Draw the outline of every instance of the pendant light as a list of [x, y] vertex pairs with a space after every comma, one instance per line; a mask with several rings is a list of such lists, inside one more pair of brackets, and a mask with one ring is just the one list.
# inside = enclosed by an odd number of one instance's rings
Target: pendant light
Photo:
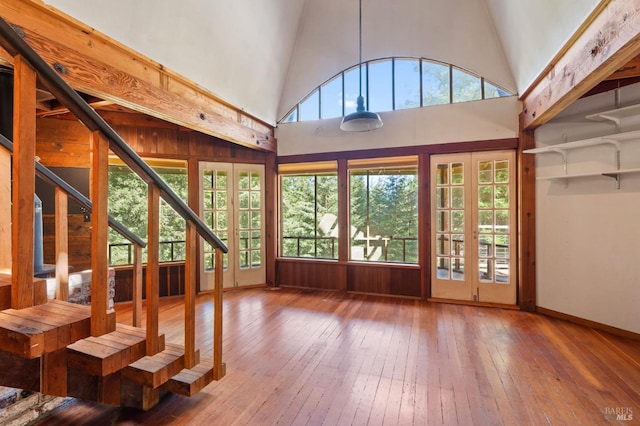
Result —
[[344, 117], [339, 128], [344, 131], [358, 132], [374, 130], [382, 127], [383, 123], [379, 115], [376, 113], [365, 110], [364, 103], [364, 99], [362, 95], [362, 0], [359, 0], [359, 95], [357, 99], [357, 105], [356, 112], [350, 114]]

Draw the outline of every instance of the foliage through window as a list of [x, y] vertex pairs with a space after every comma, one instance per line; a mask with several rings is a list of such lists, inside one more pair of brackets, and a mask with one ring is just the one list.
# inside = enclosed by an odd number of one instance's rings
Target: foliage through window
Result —
[[[109, 214], [145, 241], [147, 237], [148, 203], [148, 186], [142, 180], [125, 166], [119, 165], [109, 165], [109, 182], [108, 205]], [[160, 246], [159, 261], [164, 262], [185, 260], [185, 221], [167, 204], [161, 199], [160, 208]], [[182, 161], [178, 165], [164, 166], [155, 166], [154, 169], [176, 193], [182, 200], [187, 201], [187, 173]], [[110, 229], [109, 238], [109, 249], [110, 265], [124, 265], [131, 264], [133, 253], [131, 244], [117, 233]], [[143, 262], [146, 262], [146, 248], [143, 252]], [[152, 167], [154, 162], [150, 161]]]
[[350, 190], [350, 260], [361, 261], [411, 263], [418, 263], [418, 193], [417, 160], [414, 156], [390, 159], [379, 159], [372, 162], [354, 160], [349, 162]]
[[[362, 63], [362, 92], [365, 96], [367, 110], [379, 112], [501, 97], [512, 96], [510, 92], [486, 80], [482, 77], [449, 64], [431, 60], [414, 58], [385, 58]], [[285, 123], [339, 117], [356, 111], [356, 100], [360, 90], [359, 85], [360, 66], [357, 65], [341, 72], [316, 88], [291, 110], [279, 123]]]
[[316, 171], [304, 170], [304, 165], [289, 166], [285, 165], [280, 167], [281, 223], [281, 256], [286, 257], [298, 257], [334, 259], [338, 259], [338, 229], [337, 225], [338, 209], [338, 183], [335, 162], [322, 166], [316, 165]]

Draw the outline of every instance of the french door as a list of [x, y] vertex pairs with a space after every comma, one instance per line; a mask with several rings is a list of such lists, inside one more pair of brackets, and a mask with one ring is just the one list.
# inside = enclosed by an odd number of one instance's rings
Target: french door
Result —
[[516, 255], [515, 156], [514, 151], [466, 153], [446, 155], [435, 155], [431, 157], [431, 209], [432, 297], [440, 298], [509, 304], [516, 304]]
[[[230, 249], [223, 257], [223, 280], [224, 288], [264, 284], [266, 280], [264, 258], [264, 165], [200, 162], [199, 168], [200, 180], [200, 214], [203, 220]], [[200, 279], [202, 291], [213, 289], [215, 268], [221, 265], [215, 265], [214, 251], [208, 243], [202, 241], [201, 246]]]

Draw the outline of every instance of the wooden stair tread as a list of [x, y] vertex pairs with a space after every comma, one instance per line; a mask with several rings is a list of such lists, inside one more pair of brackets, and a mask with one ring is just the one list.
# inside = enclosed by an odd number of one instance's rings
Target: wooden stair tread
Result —
[[165, 350], [161, 351], [154, 355], [144, 357], [132, 363], [122, 370], [122, 376], [127, 379], [135, 383], [155, 389], [165, 383], [172, 377], [180, 372], [184, 366], [184, 349], [178, 345], [166, 344]]
[[184, 369], [174, 376], [165, 384], [165, 388], [167, 391], [190, 397], [196, 394], [214, 380], [213, 371], [213, 360], [209, 359], [201, 359], [200, 363], [190, 369]]
[[124, 328], [117, 324], [116, 331], [97, 337], [89, 336], [72, 344], [67, 347], [69, 367], [92, 375], [103, 376], [119, 371], [131, 363], [136, 361], [145, 355], [146, 338], [142, 329], [142, 334]]
[[11, 307], [11, 276], [4, 274], [0, 274], [0, 310], [7, 309]]
[[[7, 274], [0, 274], [0, 310], [10, 309], [11, 305], [11, 275]], [[36, 305], [47, 303], [47, 297], [46, 280], [39, 278], [34, 278], [34, 298], [33, 303]]]
[[34, 358], [46, 353], [50, 353], [63, 348], [74, 341], [88, 336], [90, 332], [90, 308], [73, 304], [66, 302], [53, 301], [49, 303], [18, 310], [14, 309], [6, 309], [0, 312], [0, 350], [15, 354], [27, 358]]

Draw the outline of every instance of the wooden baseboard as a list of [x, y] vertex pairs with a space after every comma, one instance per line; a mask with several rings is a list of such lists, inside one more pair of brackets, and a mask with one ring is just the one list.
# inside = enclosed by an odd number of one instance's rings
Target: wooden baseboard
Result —
[[437, 303], [443, 303], [463, 305], [469, 306], [484, 307], [504, 309], [515, 310], [520, 310], [520, 307], [517, 305], [511, 305], [495, 303], [484, 302], [470, 301], [453, 299], [437, 298], [428, 298], [427, 301]]
[[535, 312], [555, 318], [562, 319], [577, 324], [589, 327], [601, 331], [607, 332], [611, 334], [630, 339], [640, 341], [640, 334], [589, 320], [538, 306]]

